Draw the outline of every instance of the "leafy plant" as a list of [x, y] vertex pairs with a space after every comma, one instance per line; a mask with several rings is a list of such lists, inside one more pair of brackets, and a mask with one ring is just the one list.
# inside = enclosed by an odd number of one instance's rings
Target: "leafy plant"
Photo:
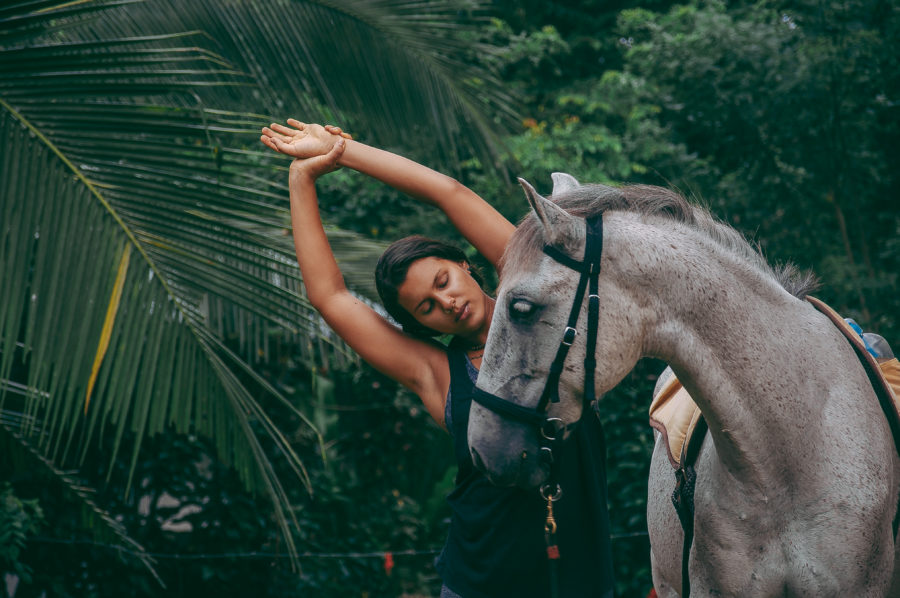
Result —
[[20, 555], [29, 536], [33, 535], [38, 532], [43, 522], [43, 513], [36, 500], [23, 500], [17, 497], [8, 483], [3, 483], [0, 487], [0, 565], [4, 573], [13, 573], [26, 582], [30, 581], [31, 568], [20, 560]]

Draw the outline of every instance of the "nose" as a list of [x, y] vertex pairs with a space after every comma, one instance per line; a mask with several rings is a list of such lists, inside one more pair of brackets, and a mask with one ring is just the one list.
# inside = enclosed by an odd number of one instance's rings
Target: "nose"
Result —
[[456, 302], [455, 298], [452, 298], [446, 295], [442, 295], [438, 297], [438, 301], [440, 305], [442, 310], [447, 313], [451, 313], [455, 310]]

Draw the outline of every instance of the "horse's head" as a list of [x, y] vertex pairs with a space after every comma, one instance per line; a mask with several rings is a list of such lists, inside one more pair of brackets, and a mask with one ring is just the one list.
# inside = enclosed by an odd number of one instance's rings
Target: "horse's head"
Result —
[[[580, 419], [586, 399], [613, 386], [633, 367], [639, 356], [639, 343], [633, 320], [628, 316], [629, 298], [618, 292], [602, 247], [603, 209], [615, 206], [621, 193], [615, 189], [599, 185], [579, 185], [572, 176], [555, 173], [553, 196], [555, 201], [578, 196], [583, 200], [568, 204], [585, 206], [570, 212], [538, 194], [526, 181], [520, 179], [533, 212], [518, 228], [504, 255], [503, 272], [488, 340], [469, 417], [468, 440], [473, 460], [497, 484], [531, 487], [543, 484], [549, 475], [552, 443], [547, 438], [567, 434], [567, 427]], [[594, 344], [598, 367], [585, 393], [585, 360], [589, 344]], [[588, 338], [588, 323], [597, 317], [597, 343]], [[597, 276], [597, 266], [603, 254], [603, 271]], [[594, 302], [594, 316], [588, 305]]]

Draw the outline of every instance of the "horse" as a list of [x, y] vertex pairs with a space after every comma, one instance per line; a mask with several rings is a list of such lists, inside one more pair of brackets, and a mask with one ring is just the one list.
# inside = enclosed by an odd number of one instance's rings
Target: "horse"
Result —
[[[739, 232], [674, 192], [660, 187], [583, 185], [569, 175], [555, 173], [551, 201], [520, 178], [531, 208], [506, 249], [492, 323], [470, 413], [468, 440], [473, 461], [497, 484], [536, 487], [546, 483], [552, 471], [552, 444], [568, 434], [588, 403], [616, 386], [643, 356], [665, 361], [702, 411], [709, 429], [696, 462], [693, 538], [687, 568], [692, 596], [778, 597], [900, 597], [900, 571], [895, 528], [900, 492], [900, 463], [891, 430], [859, 360], [835, 325], [803, 299], [814, 281], [791, 266], [773, 268]], [[647, 517], [654, 587], [661, 598], [679, 596], [682, 588], [682, 528], [671, 501], [675, 476], [659, 439], [650, 464]], [[582, 323], [594, 319], [594, 339]], [[572, 296], [593, 295], [587, 302]]]

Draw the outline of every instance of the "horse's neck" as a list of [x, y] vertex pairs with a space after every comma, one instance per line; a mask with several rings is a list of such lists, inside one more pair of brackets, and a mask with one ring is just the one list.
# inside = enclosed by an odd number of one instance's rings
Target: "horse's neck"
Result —
[[[630, 248], [628, 257], [643, 274], [643, 301], [656, 306], [657, 316], [644, 339], [645, 352], [669, 363], [709, 421], [720, 459], [731, 474], [768, 485], [766, 478], [780, 473], [766, 470], [774, 454], [800, 454], [796, 449], [803, 437], [821, 434], [808, 414], [829, 384], [827, 369], [839, 370], [842, 354], [829, 346], [829, 334], [821, 331], [817, 317], [806, 304], [788, 294], [776, 281], [755, 266], [687, 228], [656, 237], [651, 233], [640, 238], [651, 243], [636, 251]], [[812, 377], [811, 371], [826, 370], [825, 375]]]

